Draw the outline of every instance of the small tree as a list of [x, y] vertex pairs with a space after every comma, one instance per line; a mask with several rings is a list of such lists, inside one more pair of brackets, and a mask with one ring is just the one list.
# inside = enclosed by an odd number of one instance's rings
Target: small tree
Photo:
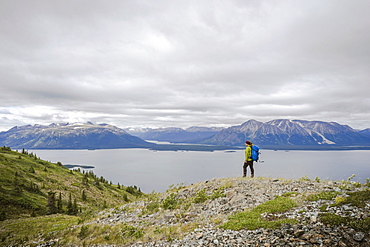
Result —
[[73, 205], [72, 210], [73, 208], [73, 213], [71, 214], [76, 215], [77, 215], [78, 211], [77, 201], [75, 197], [73, 203]]
[[32, 173], [35, 173], [34, 167], [32, 165], [29, 170], [31, 174]]
[[73, 207], [72, 200], [72, 196], [73, 195], [69, 194], [69, 199], [67, 205], [67, 214], [73, 214]]
[[5, 210], [4, 211], [1, 207], [0, 212], [0, 221], [4, 221], [6, 219], [6, 215]]
[[19, 180], [19, 176], [18, 172], [15, 172], [14, 178], [13, 181], [14, 189], [15, 193], [20, 194], [22, 193], [21, 181]]
[[17, 170], [14, 175], [13, 184], [15, 187], [19, 186], [19, 182], [18, 177], [19, 176]]
[[68, 202], [67, 207], [67, 213], [70, 215], [76, 215], [78, 212], [78, 210], [76, 198], [75, 197], [72, 203], [72, 196], [70, 193]]
[[52, 191], [48, 192], [48, 205], [47, 203], [48, 210], [48, 214], [53, 214], [57, 213], [57, 210], [55, 204], [55, 192], [50, 192]]
[[129, 202], [129, 200], [127, 194], [125, 194], [123, 195], [123, 199], [125, 202]]
[[82, 192], [82, 200], [85, 201], [87, 200], [87, 197], [84, 189]]
[[84, 175], [82, 179], [82, 184], [87, 186], [88, 184], [89, 179], [88, 178], [88, 174], [87, 173], [85, 174]]
[[62, 205], [62, 195], [60, 191], [59, 196], [59, 197], [57, 201], [57, 210], [59, 213], [63, 212]]

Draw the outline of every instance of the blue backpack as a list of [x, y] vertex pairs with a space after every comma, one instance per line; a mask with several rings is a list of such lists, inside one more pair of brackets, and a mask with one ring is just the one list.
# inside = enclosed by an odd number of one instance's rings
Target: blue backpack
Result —
[[253, 161], [257, 161], [259, 160], [259, 156], [260, 152], [259, 153], [260, 148], [258, 146], [254, 145], [252, 145], [251, 148], [252, 153], [251, 158]]

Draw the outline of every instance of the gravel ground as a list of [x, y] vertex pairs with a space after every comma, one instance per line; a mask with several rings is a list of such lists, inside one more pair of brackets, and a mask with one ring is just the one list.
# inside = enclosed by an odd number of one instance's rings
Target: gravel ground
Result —
[[[180, 207], [173, 209], [161, 209], [157, 212], [149, 214], [142, 213], [152, 201], [141, 201], [128, 204], [118, 209], [110, 210], [102, 212], [99, 219], [92, 223], [107, 224], [117, 224], [126, 223], [133, 226], [152, 225], [159, 227], [164, 227], [190, 224], [197, 225], [195, 229], [184, 233], [176, 239], [162, 239], [145, 242], [138, 242], [127, 245], [132, 247], [169, 246], [292, 246], [370, 246], [369, 232], [356, 231], [346, 226], [334, 226], [326, 225], [320, 222], [321, 206], [334, 204], [334, 200], [324, 200], [310, 201], [304, 200], [304, 196], [325, 191], [337, 191], [341, 197], [346, 197], [348, 191], [358, 191], [368, 189], [364, 186], [357, 186], [351, 182], [319, 181], [309, 180], [304, 178], [295, 180], [259, 178], [231, 178], [229, 179], [215, 179], [176, 189], [160, 195], [158, 201], [163, 202], [172, 192], [178, 200], [185, 200], [195, 197], [200, 190], [204, 190], [209, 196], [216, 190], [222, 190], [225, 196], [199, 203], [194, 203], [186, 208]], [[220, 224], [227, 221], [229, 216], [247, 209], [253, 208], [269, 200], [289, 192], [291, 192], [300, 205], [282, 214], [262, 214], [265, 219], [287, 218], [296, 219], [300, 222], [294, 225], [286, 224], [277, 229], [270, 229], [244, 230], [236, 231], [219, 228]], [[350, 217], [354, 219], [361, 219], [369, 217], [370, 207], [369, 200], [364, 208], [359, 208], [349, 205], [344, 205], [337, 207], [328, 207], [328, 212], [342, 216]]]

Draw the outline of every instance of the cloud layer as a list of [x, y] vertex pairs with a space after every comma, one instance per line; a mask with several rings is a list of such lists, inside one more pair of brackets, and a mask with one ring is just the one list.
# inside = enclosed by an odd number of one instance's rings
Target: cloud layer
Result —
[[169, 126], [188, 127], [194, 125], [210, 126], [239, 124], [251, 118], [263, 121], [280, 118], [334, 121], [361, 129], [370, 127], [370, 82], [370, 32], [369, 1], [240, 1], [236, 0], [228, 1], [95, 1], [87, 0], [53, 1], [39, 0], [33, 1], [1, 0], [0, 19], [0, 131], [16, 125], [41, 123], [87, 121], [110, 123], [122, 127], [165, 127]]

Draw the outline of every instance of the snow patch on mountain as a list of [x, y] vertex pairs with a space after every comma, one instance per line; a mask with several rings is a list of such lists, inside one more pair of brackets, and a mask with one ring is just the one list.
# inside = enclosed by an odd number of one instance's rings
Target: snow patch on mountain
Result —
[[321, 137], [322, 137], [323, 140], [320, 142], [317, 143], [319, 144], [327, 144], [332, 145], [336, 144], [336, 143], [327, 139], [326, 138], [325, 136], [317, 132], [315, 133], [317, 134]]

